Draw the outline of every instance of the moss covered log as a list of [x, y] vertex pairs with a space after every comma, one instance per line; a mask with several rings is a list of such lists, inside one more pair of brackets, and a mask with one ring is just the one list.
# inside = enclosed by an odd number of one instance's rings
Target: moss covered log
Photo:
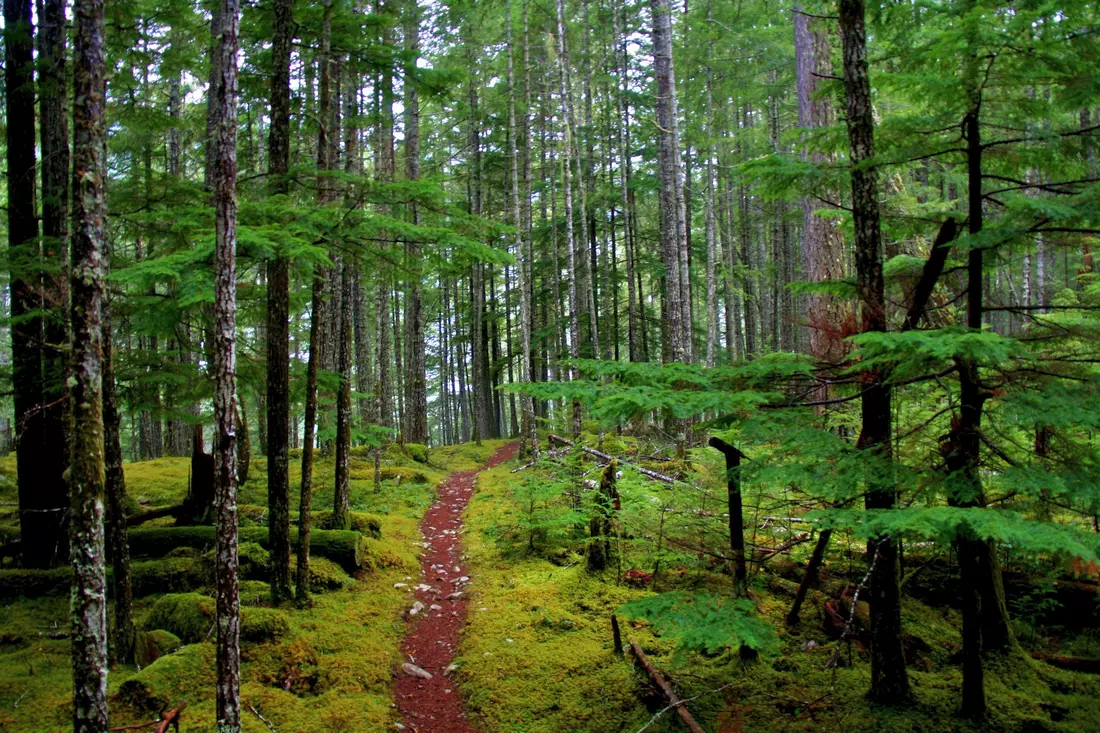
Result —
[[[370, 537], [359, 531], [327, 530], [314, 530], [311, 534], [310, 544], [311, 554], [332, 560], [350, 573], [373, 568], [377, 564]], [[213, 547], [214, 537], [214, 527], [206, 526], [190, 527], [167, 527], [132, 530], [129, 535], [131, 555], [135, 557], [163, 557], [176, 548], [187, 547], [204, 550]], [[254, 542], [266, 549], [268, 544], [268, 532], [266, 527], [241, 527], [239, 533], [240, 543]], [[297, 529], [291, 531], [291, 542], [297, 542]]]

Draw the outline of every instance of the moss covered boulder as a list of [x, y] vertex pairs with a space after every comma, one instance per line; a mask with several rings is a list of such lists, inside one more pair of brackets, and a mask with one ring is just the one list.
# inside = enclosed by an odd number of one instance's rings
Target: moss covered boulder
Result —
[[196, 691], [212, 684], [215, 676], [215, 651], [212, 643], [197, 643], [185, 646], [172, 653], [162, 656], [120, 686], [119, 697], [125, 703], [136, 708], [151, 710], [162, 710], [191, 695]]
[[[341, 528], [335, 527], [333, 523], [333, 513], [330, 509], [312, 513], [314, 526], [324, 529], [345, 529], [359, 532], [369, 537], [377, 539], [382, 537], [382, 518], [377, 515], [363, 512], [348, 512], [349, 527]], [[311, 547], [312, 545], [312, 532], [311, 534]]]
[[[197, 593], [167, 594], [160, 598], [147, 613], [142, 623], [143, 628], [166, 630], [178, 636], [183, 642], [191, 644], [202, 641], [207, 638], [213, 627], [215, 616], [215, 602], [213, 598]], [[280, 638], [289, 632], [289, 625], [284, 613], [274, 609], [254, 607], [241, 607], [240, 636], [242, 641], [261, 642]]]
[[182, 645], [181, 639], [171, 632], [160, 629], [155, 629], [151, 631], [139, 631], [136, 636], [135, 661], [139, 668], [147, 667], [158, 659], [173, 652]]

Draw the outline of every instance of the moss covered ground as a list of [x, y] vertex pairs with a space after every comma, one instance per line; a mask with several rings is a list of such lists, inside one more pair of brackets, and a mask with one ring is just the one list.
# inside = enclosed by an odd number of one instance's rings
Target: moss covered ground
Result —
[[[664, 706], [630, 657], [614, 653], [609, 616], [618, 610], [625, 642], [637, 642], [667, 675], [707, 731], [735, 732], [886, 731], [905, 733], [1003, 731], [1007, 733], [1095, 731], [1100, 717], [1100, 679], [1064, 671], [1022, 656], [989, 661], [987, 679], [991, 716], [980, 726], [959, 717], [959, 617], [934, 570], [924, 570], [910, 582], [903, 612], [914, 701], [896, 708], [874, 706], [864, 696], [870, 679], [866, 654], [857, 642], [840, 646], [823, 632], [824, 606], [861, 575], [861, 547], [837, 537], [820, 586], [810, 593], [799, 628], [789, 629], [783, 623], [809, 543], [770, 561], [752, 576], [751, 614], [775, 631], [756, 660], [745, 661], [735, 641], [703, 650], [683, 646], [668, 629], [622, 609], [624, 604], [655, 597], [654, 590], [729, 595], [730, 579], [702, 549], [715, 538], [687, 521], [676, 492], [642, 479], [625, 467], [619, 485], [624, 507], [613, 561], [603, 573], [589, 573], [584, 552], [591, 492], [576, 491], [595, 464], [567, 456], [554, 463], [514, 473], [510, 464], [482, 472], [468, 512], [464, 545], [474, 583], [455, 673], [470, 719], [485, 733], [637, 732]], [[366, 452], [353, 459], [352, 505], [356, 531], [381, 534], [370, 543], [379, 560], [353, 577], [333, 562], [315, 558], [312, 608], [270, 607], [263, 569], [267, 552], [257, 543], [242, 544], [243, 724], [248, 733], [269, 731], [252, 709], [282, 731], [379, 731], [395, 729], [392, 680], [406, 626], [401, 613], [410, 605], [409, 589], [418, 573], [418, 523], [433, 497], [432, 487], [452, 470], [470, 470], [482, 465], [499, 442], [405, 452], [395, 446], [385, 451], [383, 491], [373, 492], [373, 460]], [[164, 707], [187, 701], [182, 730], [212, 731], [214, 658], [209, 629], [212, 603], [209, 586], [173, 588], [166, 578], [205, 571], [205, 550], [182, 548], [164, 558], [143, 560], [171, 593], [150, 593], [137, 600], [144, 666], [114, 665], [110, 678], [112, 726], [150, 721]], [[56, 594], [38, 598], [0, 600], [0, 732], [65, 731], [69, 729], [68, 599]], [[132, 501], [149, 508], [177, 503], [186, 489], [186, 458], [126, 465]], [[725, 497], [720, 463], [704, 450], [657, 469], [690, 474], [703, 490], [689, 498], [692, 508], [719, 513]], [[1063, 654], [1095, 655], [1093, 631], [1054, 630], [1017, 619], [1024, 646]], [[245, 526], [264, 524], [265, 463], [257, 459], [243, 494]], [[789, 525], [760, 530], [763, 499], [747, 487], [747, 527], [759, 544], [778, 543], [800, 528]], [[0, 522], [13, 526], [14, 487], [2, 472], [15, 469], [11, 459], [0, 459]], [[318, 464], [315, 510], [321, 524], [331, 501], [331, 459]], [[617, 454], [640, 450], [636, 441], [607, 435], [602, 448]], [[663, 713], [646, 730], [661, 733], [684, 729], [673, 713]]]
[[[652, 538], [633, 533], [618, 542], [619, 563], [600, 574], [588, 573], [583, 555], [585, 540], [572, 503], [562, 495], [564, 468], [552, 466], [513, 474], [507, 465], [482, 473], [468, 512], [466, 543], [473, 583], [469, 622], [460, 651], [458, 674], [470, 716], [483, 730], [507, 733], [638, 731], [664, 706], [630, 656], [620, 657], [613, 650], [610, 615], [627, 602], [653, 596], [648, 576], [657, 555], [664, 563], [658, 590], [730, 594], [730, 580], [702, 552], [654, 551]], [[780, 558], [752, 577], [752, 613], [775, 630], [774, 642], [753, 661], [744, 661], [736, 643], [703, 651], [686, 648], [642, 619], [630, 619], [619, 610], [624, 642], [636, 641], [672, 682], [706, 731], [769, 733], [773, 731], [886, 731], [904, 733], [992, 731], [1095, 731], [1100, 717], [1100, 684], [1095, 676], [1059, 670], [1025, 656], [988, 660], [989, 719], [979, 725], [958, 716], [961, 670], [958, 664], [960, 618], [955, 609], [906, 597], [903, 613], [913, 694], [912, 704], [895, 707], [876, 706], [865, 698], [870, 673], [866, 652], [856, 642], [839, 646], [822, 631], [823, 604], [848, 585], [862, 562], [855, 550], [840, 541], [821, 584], [804, 607], [802, 625], [790, 630], [783, 624], [796, 584], [787, 578], [810, 546], [799, 546], [793, 558]], [[630, 521], [626, 501], [662, 504], [667, 487], [639, 482], [623, 472], [624, 522]], [[698, 450], [691, 463], [700, 483], [723, 489], [715, 459]], [[685, 730], [673, 713], [662, 714], [646, 731]], [[647, 571], [642, 588], [629, 585], [631, 571]], [[575, 478], [592, 467], [582, 463], [571, 472]], [[609, 449], [627, 450], [625, 442]]]
[[[267, 733], [268, 727], [251, 712], [252, 708], [283, 732], [339, 732], [392, 730], [395, 719], [390, 685], [405, 626], [402, 613], [410, 603], [408, 589], [394, 586], [418, 575], [418, 522], [432, 499], [434, 485], [452, 470], [469, 470], [485, 462], [498, 442], [483, 445], [433, 449], [389, 447], [382, 458], [387, 473], [380, 493], [373, 489], [373, 459], [365, 453], [353, 457], [352, 509], [364, 516], [362, 530], [376, 517], [382, 536], [370, 543], [379, 561], [352, 579], [332, 562], [313, 562], [313, 607], [269, 608], [267, 585], [258, 571], [242, 582], [242, 725], [248, 733]], [[214, 655], [208, 631], [212, 600], [209, 587], [187, 593], [146, 595], [137, 602], [137, 622], [142, 632], [171, 632], [185, 645], [143, 667], [114, 665], [108, 678], [112, 727], [154, 720], [162, 706], [188, 701], [181, 728], [187, 731], [213, 731]], [[0, 731], [7, 733], [43, 733], [70, 730], [70, 680], [67, 596], [54, 595], [35, 599], [14, 598], [0, 602]], [[186, 493], [188, 461], [185, 457], [126, 464], [128, 490], [135, 507], [153, 508], [178, 503]], [[242, 510], [242, 525], [262, 522], [266, 491], [265, 460], [254, 458], [248, 482], [241, 490], [241, 503], [260, 508], [256, 511]], [[0, 522], [16, 535], [15, 515], [14, 458], [0, 459]], [[324, 458], [315, 468], [315, 510], [331, 509], [333, 462]], [[200, 561], [193, 550], [183, 549], [164, 559], [143, 561], [167, 566], [184, 561]], [[249, 562], [261, 566], [267, 553], [247, 542], [241, 553]], [[143, 636], [155, 657], [157, 644], [173, 638], [167, 633]]]

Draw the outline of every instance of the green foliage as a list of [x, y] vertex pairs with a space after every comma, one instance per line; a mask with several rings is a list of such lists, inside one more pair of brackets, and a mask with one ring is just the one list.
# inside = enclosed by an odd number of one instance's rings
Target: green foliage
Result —
[[680, 651], [695, 651], [714, 656], [727, 648], [747, 647], [756, 651], [774, 652], [777, 646], [777, 638], [771, 625], [755, 615], [753, 601], [742, 598], [732, 598], [717, 594], [676, 591], [651, 596], [633, 601], [621, 607], [618, 612], [629, 618], [640, 618], [651, 622], [659, 633], [677, 639]]

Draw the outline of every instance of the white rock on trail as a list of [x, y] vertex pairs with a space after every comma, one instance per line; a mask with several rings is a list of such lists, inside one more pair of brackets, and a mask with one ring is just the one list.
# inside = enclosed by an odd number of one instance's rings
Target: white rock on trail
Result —
[[433, 678], [432, 674], [413, 664], [407, 662], [402, 665], [403, 671], [411, 676], [426, 680], [429, 680]]
[[421, 601], [416, 601], [411, 608], [409, 612], [409, 616], [414, 616], [424, 609], [424, 605]]

